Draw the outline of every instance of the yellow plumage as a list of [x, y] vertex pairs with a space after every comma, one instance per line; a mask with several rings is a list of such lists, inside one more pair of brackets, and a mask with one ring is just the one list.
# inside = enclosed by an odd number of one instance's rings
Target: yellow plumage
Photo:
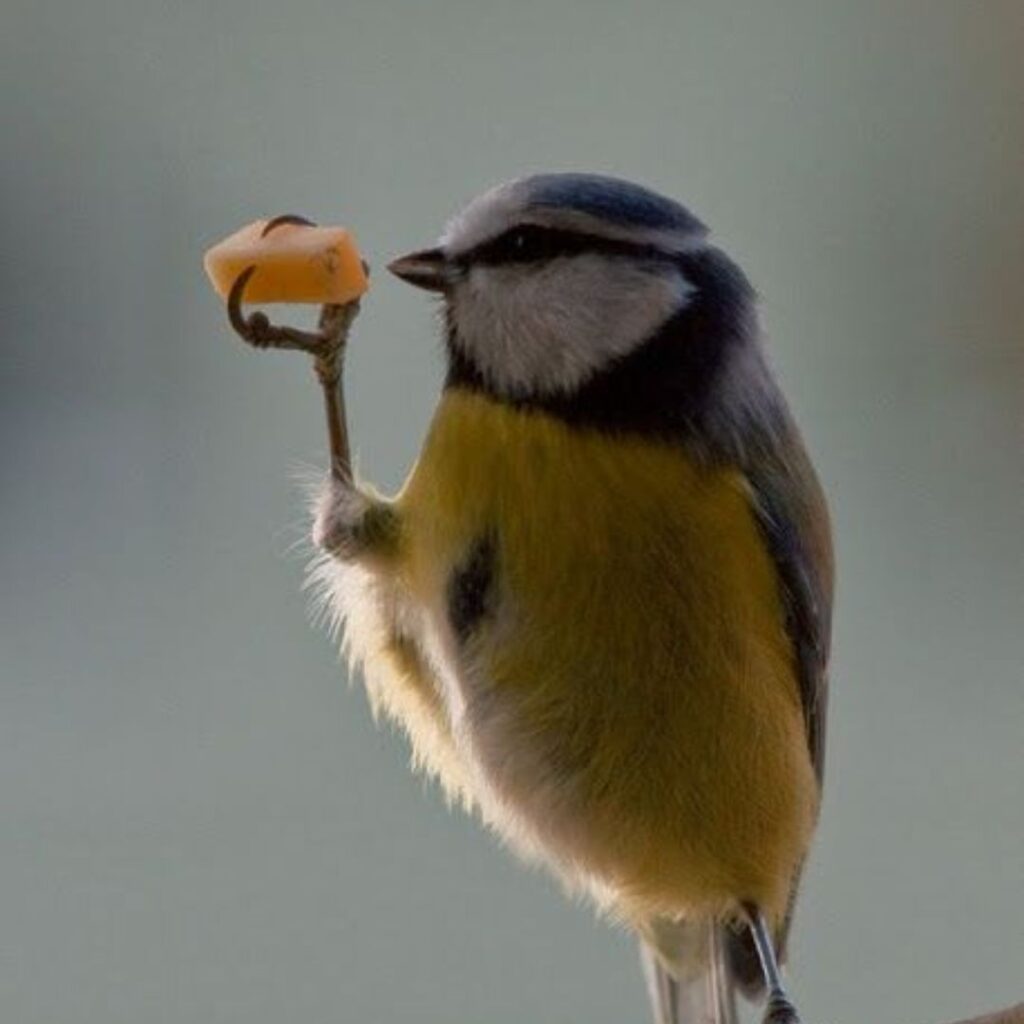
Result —
[[[641, 927], [653, 918], [731, 913], [739, 899], [754, 901], [777, 923], [811, 835], [819, 794], [807, 747], [791, 645], [785, 631], [777, 577], [756, 522], [745, 478], [735, 469], [703, 466], [686, 457], [683, 447], [574, 428], [544, 413], [520, 410], [456, 388], [444, 393], [419, 459], [392, 507], [398, 518], [398, 538], [385, 554], [360, 566], [332, 564], [324, 570], [347, 619], [347, 636], [354, 659], [363, 664], [372, 701], [404, 725], [419, 760], [521, 852], [550, 861], [570, 883], [588, 888], [609, 910]], [[482, 536], [495, 540], [495, 602], [467, 640], [459, 642], [447, 622], [451, 575]]]

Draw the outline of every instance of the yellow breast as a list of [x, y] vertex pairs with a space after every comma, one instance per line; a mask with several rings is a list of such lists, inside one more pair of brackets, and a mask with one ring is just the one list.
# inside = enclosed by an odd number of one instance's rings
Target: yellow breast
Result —
[[622, 914], [633, 917], [686, 910], [719, 911], [736, 899], [755, 899], [778, 915], [809, 838], [818, 796], [805, 742], [798, 690], [773, 565], [763, 545], [742, 473], [698, 465], [677, 446], [575, 429], [548, 415], [515, 409], [456, 389], [443, 397], [417, 465], [397, 500], [405, 524], [404, 583], [417, 601], [443, 619], [450, 575], [479, 536], [495, 536], [497, 603], [472, 637], [453, 656], [476, 767], [508, 810], [510, 842], [517, 829], [616, 890]]

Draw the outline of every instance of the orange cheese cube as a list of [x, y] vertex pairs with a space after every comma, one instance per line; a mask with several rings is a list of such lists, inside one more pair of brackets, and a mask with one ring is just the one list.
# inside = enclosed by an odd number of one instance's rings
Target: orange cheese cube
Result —
[[245, 303], [319, 303], [344, 304], [363, 294], [368, 289], [368, 282], [355, 241], [349, 232], [339, 227], [323, 227], [291, 222], [282, 217], [279, 223], [263, 220], [253, 222], [212, 247], [204, 254], [204, 267], [215, 289], [221, 297], [226, 299], [234, 282], [247, 267], [255, 265], [256, 269], [245, 288], [244, 299]]

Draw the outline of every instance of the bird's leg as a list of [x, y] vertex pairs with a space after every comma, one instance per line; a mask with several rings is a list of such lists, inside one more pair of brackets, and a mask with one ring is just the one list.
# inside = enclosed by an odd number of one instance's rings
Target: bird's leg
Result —
[[328, 432], [330, 457], [330, 473], [332, 478], [342, 484], [352, 485], [348, 431], [343, 384], [344, 354], [350, 327], [359, 309], [359, 299], [344, 305], [326, 305], [322, 308], [319, 325], [323, 343], [314, 354], [314, 368], [322, 388]]
[[392, 505], [358, 488], [352, 474], [343, 384], [343, 362], [350, 328], [359, 310], [359, 299], [343, 304], [327, 304], [322, 307], [317, 332], [309, 332], [274, 324], [260, 311], [245, 317], [242, 311], [245, 287], [256, 267], [249, 267], [238, 276], [229, 293], [227, 307], [230, 324], [243, 340], [257, 348], [273, 348], [302, 351], [313, 357], [315, 371], [323, 392], [330, 453], [330, 468], [327, 482], [316, 504], [312, 542], [339, 558], [348, 559], [389, 553], [393, 548], [398, 532]]
[[779, 965], [770, 931], [759, 907], [751, 903], [744, 903], [743, 909], [749, 924], [768, 990], [768, 999], [763, 1024], [800, 1024], [799, 1016], [783, 985]]
[[256, 348], [273, 348], [304, 351], [313, 357], [315, 370], [323, 391], [329, 439], [331, 478], [341, 484], [351, 484], [352, 477], [342, 381], [344, 354], [351, 325], [359, 310], [359, 299], [341, 305], [329, 304], [322, 306], [318, 332], [309, 332], [271, 323], [264, 313], [256, 312], [247, 317], [241, 312], [245, 288], [255, 269], [250, 266], [237, 277], [229, 293], [227, 305], [229, 320], [237, 334]]

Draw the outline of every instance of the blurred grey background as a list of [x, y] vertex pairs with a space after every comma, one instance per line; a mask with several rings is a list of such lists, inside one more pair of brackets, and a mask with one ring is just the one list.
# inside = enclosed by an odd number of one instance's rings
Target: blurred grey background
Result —
[[638, 179], [688, 202], [755, 279], [778, 366], [833, 501], [841, 566], [826, 807], [796, 924], [792, 976], [808, 1022], [934, 1024], [1020, 998], [1024, 944], [1024, 577], [1022, 573], [1024, 318], [1024, 5], [1018, 2], [720, 3], [441, 3], [100, 0], [47, 3], [5, 0], [0, 48], [0, 314], [0, 1020], [14, 1024], [368, 1022], [645, 1022], [647, 1011], [631, 942], [516, 863], [407, 771], [402, 740], [373, 727], [361, 693], [348, 689], [331, 642], [310, 626], [302, 585], [305, 520], [295, 470], [323, 462], [325, 444], [316, 384], [303, 358], [248, 352], [232, 335], [200, 269], [203, 248], [256, 216], [291, 210], [352, 227], [377, 271], [350, 350], [349, 395], [353, 430], [365, 474], [393, 489], [414, 457], [439, 386], [440, 360], [429, 303], [382, 271], [387, 258], [434, 238], [447, 215], [487, 184], [535, 169], [592, 169]]

